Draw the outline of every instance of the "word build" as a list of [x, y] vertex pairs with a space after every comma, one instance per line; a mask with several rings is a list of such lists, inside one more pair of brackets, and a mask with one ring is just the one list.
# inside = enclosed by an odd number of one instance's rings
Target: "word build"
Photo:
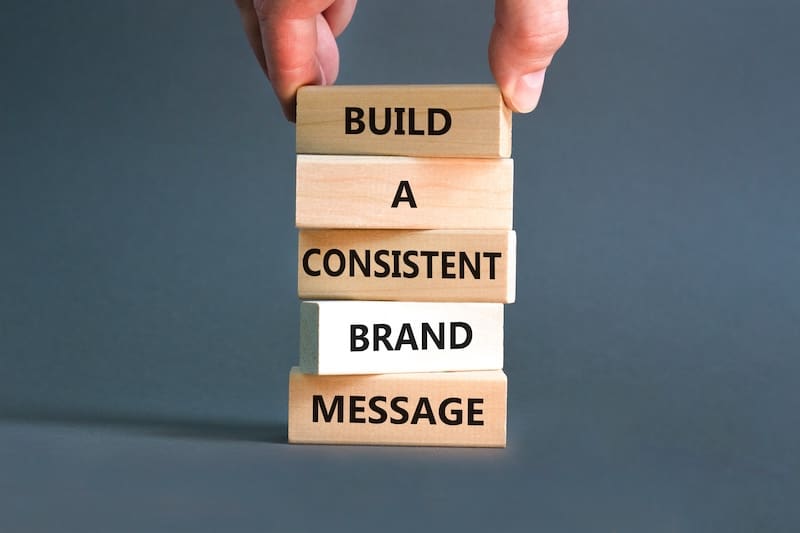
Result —
[[300, 368], [302, 372], [316, 374], [361, 374], [483, 370], [500, 370], [503, 365], [503, 305], [492, 303], [455, 303], [336, 301], [306, 301], [301, 304], [300, 323]]
[[[356, 135], [364, 133], [368, 130], [372, 135], [444, 135], [449, 131], [452, 124], [452, 117], [447, 109], [431, 108], [422, 111], [427, 117], [427, 129], [423, 126], [418, 129], [416, 118], [419, 110], [415, 108], [393, 107], [386, 107], [379, 111], [374, 107], [368, 107], [369, 118], [365, 120], [365, 109], [357, 106], [346, 106], [345, 111], [345, 135]], [[404, 116], [408, 115], [407, 130]], [[437, 116], [441, 118], [437, 127]], [[382, 116], [382, 120], [377, 117]]]
[[511, 142], [511, 114], [504, 104], [499, 90], [493, 85], [424, 85], [420, 86], [357, 86], [303, 87], [298, 91], [297, 102], [296, 145], [299, 154], [399, 155], [447, 157], [473, 157], [502, 158], [510, 156]]
[[463, 372], [435, 372], [412, 374], [381, 374], [357, 376], [325, 376], [306, 374], [293, 367], [289, 380], [289, 443], [429, 445], [504, 447], [506, 442], [506, 415], [507, 381], [503, 370]]

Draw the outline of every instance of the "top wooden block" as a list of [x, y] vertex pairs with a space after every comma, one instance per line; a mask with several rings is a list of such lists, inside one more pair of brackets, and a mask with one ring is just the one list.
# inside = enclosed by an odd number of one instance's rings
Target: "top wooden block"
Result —
[[504, 158], [511, 155], [511, 112], [504, 104], [501, 93], [495, 85], [407, 85], [377, 86], [307, 86], [299, 89], [297, 100], [296, 147], [300, 154], [394, 155], [442, 157], [471, 157]]

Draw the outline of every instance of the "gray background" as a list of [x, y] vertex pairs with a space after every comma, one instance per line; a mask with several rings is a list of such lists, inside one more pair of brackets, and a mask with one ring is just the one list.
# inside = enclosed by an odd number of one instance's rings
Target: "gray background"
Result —
[[[508, 450], [475, 450], [286, 446], [286, 375], [297, 354], [296, 232], [293, 226], [293, 126], [285, 123], [242, 34], [232, 1], [129, 1], [5, 2], [0, 17], [0, 529], [6, 531], [552, 531], [797, 531], [800, 339], [800, 184], [798, 166], [799, 3], [786, 0], [572, 1], [570, 38], [549, 72], [545, 95], [536, 114], [515, 119], [516, 221], [519, 243], [517, 304], [506, 308], [506, 370], [510, 381]], [[341, 83], [490, 82], [485, 57], [493, 7], [486, 1], [364, 0], [342, 41]]]

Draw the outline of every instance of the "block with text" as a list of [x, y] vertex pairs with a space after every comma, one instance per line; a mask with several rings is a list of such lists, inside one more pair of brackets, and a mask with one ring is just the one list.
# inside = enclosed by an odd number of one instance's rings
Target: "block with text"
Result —
[[414, 157], [298, 155], [296, 170], [296, 226], [302, 228], [394, 228], [419, 229], [511, 229], [513, 205], [513, 159], [420, 158]]
[[289, 398], [288, 439], [290, 443], [416, 445], [504, 447], [506, 443], [506, 420], [507, 380], [502, 370], [491, 371], [331, 376], [302, 374], [296, 366], [290, 373]]
[[421, 301], [460, 301], [509, 303], [514, 301], [516, 268], [516, 237], [514, 231], [488, 230], [301, 230], [299, 234], [298, 255], [298, 294], [301, 299], [390, 300]]
[[404, 85], [376, 86], [306, 86], [299, 89], [297, 97], [296, 153], [316, 154], [398, 155], [448, 157], [509, 157], [511, 149], [511, 112], [504, 104], [501, 94], [495, 85]]
[[503, 305], [490, 303], [371, 302], [367, 301], [308, 301], [301, 304], [300, 336], [300, 368], [304, 373], [327, 374], [363, 374], [485, 370], [500, 370], [503, 365]]

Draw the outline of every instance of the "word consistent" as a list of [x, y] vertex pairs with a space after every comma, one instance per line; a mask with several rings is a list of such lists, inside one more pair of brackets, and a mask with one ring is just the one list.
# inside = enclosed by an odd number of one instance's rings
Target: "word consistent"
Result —
[[[450, 130], [452, 123], [452, 117], [447, 110], [439, 108], [430, 108], [426, 110], [427, 116], [427, 128], [417, 128], [417, 108], [387, 107], [382, 110], [383, 117], [380, 125], [378, 125], [378, 110], [374, 107], [368, 107], [368, 119], [365, 123], [365, 110], [360, 107], [349, 107], [345, 108], [345, 135], [355, 135], [364, 133], [368, 126], [371, 133], [375, 135], [385, 135], [389, 133], [396, 135], [424, 135], [437, 136], [446, 134]], [[407, 129], [404, 119], [406, 112], [408, 116]], [[441, 121], [437, 120], [436, 116], [441, 117]], [[441, 122], [441, 125], [437, 127], [437, 122]]]
[[[457, 397], [447, 397], [439, 403], [438, 408], [434, 409], [429, 398], [423, 396], [419, 398], [413, 410], [407, 407], [410, 399], [406, 396], [398, 396], [390, 399], [385, 396], [373, 396], [368, 399], [362, 395], [350, 395], [346, 404], [343, 395], [335, 395], [331, 403], [327, 408], [323, 395], [314, 394], [312, 401], [312, 421], [317, 424], [321, 418], [328, 423], [332, 422], [335, 415], [337, 423], [345, 423], [345, 404], [349, 407], [348, 422], [352, 424], [382, 424], [388, 422], [392, 424], [409, 424], [416, 425], [423, 419], [431, 425], [437, 425], [437, 419], [446, 425], [462, 425], [466, 414], [466, 425], [483, 426], [485, 422], [477, 417], [483, 414], [483, 410], [479, 408], [485, 401], [481, 398], [466, 398], [466, 411], [462, 406], [462, 399]], [[370, 411], [369, 417], [364, 413], [368, 407]]]
[[331, 277], [347, 276], [352, 278], [360, 276], [382, 278], [416, 278], [422, 275], [429, 279], [439, 276], [443, 279], [481, 279], [485, 274], [488, 266], [488, 279], [492, 280], [496, 279], [496, 260], [502, 257], [502, 252], [484, 252], [409, 250], [378, 250], [373, 253], [369, 249], [363, 250], [350, 249], [345, 251], [335, 248], [323, 251], [319, 248], [310, 248], [304, 252], [302, 259], [303, 271], [309, 276], [316, 277], [321, 276], [322, 272]]

